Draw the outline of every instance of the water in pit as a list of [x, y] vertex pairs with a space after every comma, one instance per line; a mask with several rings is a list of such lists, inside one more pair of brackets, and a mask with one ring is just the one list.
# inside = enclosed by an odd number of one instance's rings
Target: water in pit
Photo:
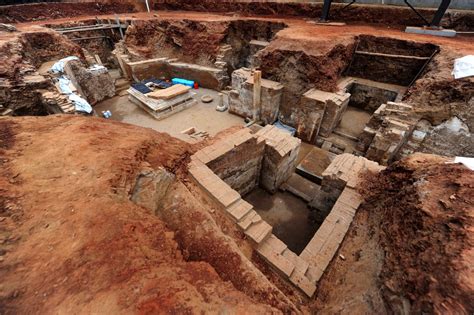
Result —
[[253, 205], [256, 212], [269, 224], [273, 227], [273, 234], [285, 243], [291, 251], [299, 255], [310, 241], [319, 227], [319, 224], [311, 222], [308, 218], [310, 212], [306, 202], [290, 193], [279, 191], [273, 195], [260, 188], [256, 188], [244, 197], [245, 200]]

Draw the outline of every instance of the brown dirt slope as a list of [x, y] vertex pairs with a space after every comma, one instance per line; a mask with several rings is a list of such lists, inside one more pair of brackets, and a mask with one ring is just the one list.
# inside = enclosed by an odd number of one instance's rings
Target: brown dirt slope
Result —
[[47, 117], [0, 118], [0, 307], [1, 313], [189, 313], [216, 313], [226, 311], [237, 313], [265, 313], [278, 311], [268, 306], [257, 302], [235, 289], [231, 282], [224, 282], [208, 263], [185, 261], [172, 232], [153, 213], [129, 201], [129, 193], [133, 186], [140, 164], [145, 162], [152, 167], [162, 166], [179, 176], [185, 168], [185, 162], [191, 152], [187, 144], [151, 130], [94, 118], [51, 116]]
[[414, 313], [461, 314], [473, 314], [474, 279], [473, 274], [474, 258], [474, 209], [473, 205], [474, 195], [474, 173], [462, 165], [446, 164], [447, 159], [431, 155], [416, 154], [397, 163], [370, 180], [366, 181], [364, 192], [367, 198], [363, 208], [374, 216], [380, 216], [380, 244], [386, 253], [380, 276], [385, 301], [389, 309], [394, 312], [407, 311]]
[[473, 246], [474, 242], [474, 215], [472, 202], [474, 191], [474, 173], [461, 165], [445, 164], [448, 159], [433, 155], [415, 154], [395, 164], [378, 175], [367, 174], [361, 191], [366, 199], [359, 209], [347, 235], [330, 267], [319, 283], [317, 295], [310, 307], [315, 313], [330, 314], [472, 314], [474, 309], [472, 301], [474, 286], [473, 268], [474, 264]]

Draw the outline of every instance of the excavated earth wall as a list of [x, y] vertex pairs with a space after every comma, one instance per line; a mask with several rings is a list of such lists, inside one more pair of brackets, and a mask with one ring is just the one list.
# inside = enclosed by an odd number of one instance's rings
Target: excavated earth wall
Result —
[[[320, 18], [322, 9], [322, 3], [316, 3], [266, 2], [256, 2], [220, 1], [218, 2], [210, 0], [155, 0], [154, 9], [159, 10], [180, 10], [204, 12], [234, 12], [245, 15], [288, 16], [297, 16], [311, 18]], [[332, 18], [348, 22], [352, 22], [373, 23], [391, 25], [404, 25], [421, 26], [424, 22], [412, 11], [406, 7], [382, 6], [352, 5], [350, 9], [346, 10], [340, 10], [347, 4], [340, 4], [334, 3], [332, 6]], [[453, 28], [459, 31], [474, 29], [474, 13], [468, 10], [463, 11], [448, 11], [442, 21], [442, 26], [448, 28]], [[417, 9], [427, 20], [431, 20], [436, 10], [424, 9]]]

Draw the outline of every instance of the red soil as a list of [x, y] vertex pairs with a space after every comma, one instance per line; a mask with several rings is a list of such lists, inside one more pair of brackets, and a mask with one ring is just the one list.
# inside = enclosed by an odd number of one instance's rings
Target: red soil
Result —
[[21, 5], [0, 6], [0, 23], [15, 23], [33, 21], [46, 20], [69, 17], [73, 17], [91, 15], [96, 15], [120, 13], [131, 12], [135, 12], [135, 5], [124, 3], [106, 3], [96, 2], [94, 3], [45, 3]]
[[231, 311], [236, 312], [264, 313], [276, 310], [238, 291], [228, 282], [224, 282], [208, 263], [185, 261], [172, 232], [153, 214], [129, 201], [129, 195], [141, 163], [146, 162], [153, 167], [162, 166], [179, 175], [185, 170], [185, 161], [191, 151], [188, 145], [167, 135], [150, 130], [100, 119], [68, 116], [52, 116], [48, 117], [0, 118], [0, 192], [0, 259], [0, 308], [5, 314], [22, 313], [82, 312], [93, 313], [190, 313]]
[[376, 227], [380, 232], [380, 244], [386, 253], [382, 269], [381, 278], [384, 296], [390, 309], [395, 313], [407, 307], [403, 301], [409, 301], [411, 313], [470, 314], [474, 311], [474, 280], [472, 270], [474, 263], [474, 236], [472, 232], [474, 227], [474, 213], [473, 209], [474, 191], [474, 173], [462, 165], [446, 164], [447, 159], [430, 155], [416, 154], [407, 159], [395, 164], [374, 178], [370, 178], [363, 187], [363, 192], [367, 197], [364, 209], [373, 215], [381, 216], [380, 225]]

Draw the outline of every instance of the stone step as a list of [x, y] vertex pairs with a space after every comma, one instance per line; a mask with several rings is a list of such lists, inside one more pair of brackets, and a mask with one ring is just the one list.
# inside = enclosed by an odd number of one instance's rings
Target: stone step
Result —
[[316, 285], [318, 283], [324, 272], [319, 268], [311, 264], [305, 274], [305, 275], [312, 283]]
[[257, 244], [259, 244], [263, 242], [266, 238], [270, 237], [270, 236], [272, 232], [272, 227], [268, 223], [263, 220], [259, 222], [251, 225], [245, 232], [246, 235], [253, 241]]
[[316, 291], [316, 287], [315, 283], [305, 276], [305, 274], [295, 270], [291, 275], [289, 279], [291, 283], [292, 283], [305, 293], [308, 297], [312, 297]]
[[233, 221], [237, 222], [244, 218], [253, 208], [253, 206], [244, 200], [240, 199], [231, 206], [226, 209], [226, 212], [229, 214]]
[[295, 273], [296, 271], [304, 275], [305, 274], [309, 267], [309, 263], [302, 258], [295, 254], [294, 252], [287, 248], [283, 251], [282, 255], [291, 261], [295, 266]]
[[294, 272], [295, 266], [290, 260], [285, 257], [279, 252], [282, 247], [279, 245], [275, 246], [271, 243], [278, 239], [272, 234], [268, 239], [261, 243], [257, 248], [257, 252], [272, 266], [280, 273], [284, 274], [287, 278]]
[[262, 218], [258, 215], [256, 211], [252, 210], [249, 213], [238, 222], [238, 226], [244, 231], [246, 231], [251, 225], [259, 222], [262, 221]]

